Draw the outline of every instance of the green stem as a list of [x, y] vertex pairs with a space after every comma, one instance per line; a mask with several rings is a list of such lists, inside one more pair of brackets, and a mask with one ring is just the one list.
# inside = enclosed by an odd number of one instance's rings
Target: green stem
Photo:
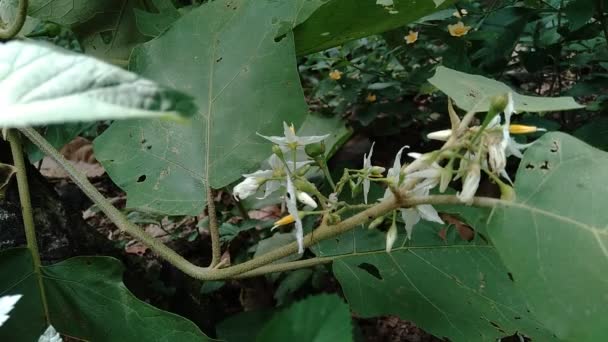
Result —
[[0, 28], [0, 39], [5, 40], [11, 39], [17, 35], [22, 28], [25, 22], [27, 15], [28, 4], [28, 0], [19, 0], [16, 17], [13, 23], [9, 25], [4, 23], [0, 19]]
[[210, 266], [212, 268], [216, 267], [219, 263], [221, 259], [221, 247], [219, 233], [219, 227], [217, 219], [217, 215], [215, 207], [214, 197], [214, 193], [211, 187], [207, 184], [207, 208], [209, 220], [209, 230], [211, 239], [212, 253], [212, 260]]
[[331, 187], [334, 192], [336, 191], [336, 186], [329, 170], [326, 162], [324, 158], [322, 156], [321, 158], [317, 158], [317, 163], [323, 172], [324, 175]]
[[50, 325], [50, 319], [48, 305], [42, 279], [41, 268], [41, 263], [36, 236], [28, 182], [26, 167], [24, 160], [20, 137], [18, 132], [13, 130], [9, 130], [8, 135], [8, 140], [10, 144], [14, 166], [15, 166], [18, 189], [22, 212], [23, 221], [27, 245], [32, 255], [34, 271], [36, 274], [46, 321]]

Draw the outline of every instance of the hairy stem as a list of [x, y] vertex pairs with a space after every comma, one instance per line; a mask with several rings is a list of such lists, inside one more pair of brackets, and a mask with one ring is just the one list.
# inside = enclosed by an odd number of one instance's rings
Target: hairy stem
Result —
[[8, 133], [8, 139], [10, 144], [13, 161], [16, 171], [16, 175], [19, 195], [22, 212], [22, 216], [27, 245], [32, 255], [34, 271], [37, 275], [37, 279], [46, 320], [49, 324], [49, 310], [42, 279], [41, 268], [41, 263], [36, 236], [28, 182], [26, 167], [24, 160], [20, 137], [18, 131], [10, 130]]
[[219, 233], [219, 227], [217, 219], [216, 210], [214, 200], [214, 192], [208, 184], [207, 186], [207, 208], [209, 220], [209, 229], [211, 238], [212, 250], [212, 260], [210, 266], [212, 268], [216, 267], [219, 263], [221, 259], [221, 247]]
[[7, 40], [12, 38], [16, 36], [22, 28], [25, 22], [27, 16], [28, 0], [19, 0], [19, 2], [16, 17], [12, 24], [7, 24], [0, 22], [1, 26], [0, 27], [0, 40]]

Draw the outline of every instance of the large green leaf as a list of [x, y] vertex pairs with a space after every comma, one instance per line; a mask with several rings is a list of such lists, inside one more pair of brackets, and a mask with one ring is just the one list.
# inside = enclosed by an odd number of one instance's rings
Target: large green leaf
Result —
[[158, 13], [147, 12], [140, 9], [134, 9], [138, 30], [146, 36], [155, 37], [159, 35], [175, 22], [181, 15], [177, 8], [173, 5], [172, 0], [152, 0], [158, 12]]
[[270, 144], [255, 134], [275, 135], [282, 131], [281, 122], [286, 121], [298, 125], [305, 119], [306, 107], [297, 72], [291, 33], [277, 42], [274, 37], [280, 18], [293, 18], [295, 8], [285, 2], [241, 0], [211, 2], [187, 13], [161, 36], [134, 51], [131, 63], [133, 69], [150, 78], [195, 94], [200, 111], [189, 126], [160, 121], [138, 121], [115, 123], [95, 141], [96, 155], [116, 183], [128, 192], [128, 206], [143, 208], [167, 214], [199, 214], [205, 203], [205, 182], [214, 188], [224, 187], [239, 178], [241, 174], [257, 166], [269, 155]]
[[137, 75], [89, 57], [41, 43], [13, 41], [0, 45], [0, 91], [2, 95], [0, 102], [0, 127], [17, 127], [65, 122], [150, 117], [174, 117], [181, 113], [191, 116], [196, 110], [192, 98], [180, 92], [160, 86]]
[[608, 212], [605, 207], [608, 202], [608, 187], [605, 182], [608, 168], [608, 154], [563, 133], [550, 133], [543, 136], [526, 152], [516, 176], [517, 201], [495, 209], [488, 225], [489, 235], [506, 265], [513, 273], [516, 286], [522, 290], [533, 313], [561, 339], [575, 341], [599, 341], [605, 339], [608, 313], [608, 246]]
[[43, 309], [36, 275], [29, 250], [24, 248], [16, 248], [0, 252], [0, 267], [3, 275], [0, 279], [0, 296], [11, 294], [22, 294], [23, 296], [11, 313], [11, 318], [0, 329], [0, 341], [35, 341], [46, 328], [49, 322], [62, 334], [90, 341], [200, 341], [209, 340], [196, 325], [186, 319], [171, 313], [165, 312], [139, 300], [131, 294], [122, 282], [123, 267], [118, 260], [108, 257], [78, 257], [69, 259], [59, 263], [41, 268], [42, 280], [49, 309], [48, 318]]
[[439, 337], [446, 337], [453, 341], [491, 341], [519, 332], [540, 341], [553, 340], [549, 332], [531, 316], [521, 295], [510, 278], [509, 272], [503, 265], [494, 247], [479, 239], [472, 242], [463, 241], [451, 228], [445, 241], [440, 236], [441, 225], [422, 222], [416, 225], [411, 241], [406, 241], [405, 229], [401, 226], [398, 239], [391, 253], [384, 252], [385, 234], [379, 231], [362, 227], [341, 236], [333, 241], [329, 240], [320, 246], [319, 255], [334, 257], [333, 270], [353, 311], [364, 317], [394, 314], [414, 322], [423, 329]]
[[595, 147], [603, 150], [608, 151], [608, 117], [598, 117], [591, 120], [576, 130], [573, 134], [576, 137]]
[[39, 19], [52, 21], [64, 25], [70, 26], [84, 23], [91, 19], [97, 15], [108, 15], [108, 12], [112, 12], [119, 8], [126, 1], [122, 0], [106, 0], [84, 1], [62, 0], [29, 0], [28, 15]]
[[391, 0], [387, 1], [369, 0], [330, 0], [311, 14], [308, 19], [294, 29], [295, 40], [298, 55], [305, 55], [339, 45], [348, 41], [380, 33], [409, 24], [453, 2], [441, 0], [419, 2], [408, 0]]
[[490, 101], [493, 96], [505, 94], [509, 92], [513, 92], [514, 107], [517, 112], [542, 112], [566, 110], [584, 108], [569, 97], [559, 97], [553, 98], [528, 96], [519, 94], [514, 92], [506, 85], [500, 82], [478, 75], [474, 75], [460, 72], [439, 65], [434, 76], [427, 81], [453, 99], [458, 107], [468, 111], [473, 110], [477, 112], [483, 112], [488, 110], [490, 105]]
[[303, 300], [292, 305], [288, 308], [275, 314], [270, 321], [268, 321], [257, 336], [257, 341], [299, 341], [332, 342], [352, 341], [352, 331], [351, 316], [348, 307], [341, 298], [335, 295], [318, 295]]

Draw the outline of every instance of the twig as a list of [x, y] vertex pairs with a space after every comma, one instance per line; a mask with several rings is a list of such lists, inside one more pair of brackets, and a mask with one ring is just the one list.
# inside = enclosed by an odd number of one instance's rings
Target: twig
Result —
[[32, 256], [34, 271], [36, 274], [46, 321], [49, 325], [49, 311], [41, 271], [41, 262], [37, 242], [29, 189], [26, 166], [23, 155], [23, 151], [20, 137], [18, 132], [13, 130], [9, 130], [8, 135], [14, 165], [17, 170], [16, 173], [19, 197], [21, 206], [23, 223], [25, 232], [27, 246]]

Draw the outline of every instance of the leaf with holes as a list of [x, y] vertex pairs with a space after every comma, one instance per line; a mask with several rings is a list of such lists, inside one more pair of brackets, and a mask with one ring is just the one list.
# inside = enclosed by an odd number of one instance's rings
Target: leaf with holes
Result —
[[11, 318], [0, 328], [0, 341], [36, 341], [50, 323], [61, 333], [80, 340], [97, 341], [210, 341], [194, 323], [177, 315], [158, 309], [138, 299], [132, 295], [122, 282], [123, 267], [118, 260], [108, 257], [78, 257], [69, 259], [53, 265], [41, 267], [42, 283], [48, 305], [48, 313], [43, 309], [37, 277], [33, 264], [31, 253], [25, 247], [0, 251], [0, 267], [4, 275], [0, 278], [0, 296], [8, 294], [19, 294], [24, 295], [11, 313]]
[[333, 240], [322, 242], [316, 251], [317, 255], [334, 258], [333, 270], [353, 311], [365, 318], [383, 315], [397, 315], [404, 319], [413, 321], [423, 329], [439, 337], [446, 337], [453, 341], [493, 341], [519, 332], [536, 340], [552, 341], [551, 335], [528, 311], [522, 296], [511, 280], [509, 272], [503, 265], [494, 247], [479, 239], [470, 242], [464, 241], [456, 234], [447, 233], [448, 239], [442, 238], [440, 232], [443, 226], [433, 223], [419, 222], [414, 230], [411, 242], [406, 241], [405, 227], [400, 226], [398, 239], [390, 253], [385, 253], [385, 233], [360, 227]]
[[527, 150], [517, 172], [515, 188], [518, 201], [495, 208], [488, 226], [489, 236], [509, 269], [513, 272], [516, 286], [522, 290], [533, 314], [560, 338], [575, 341], [599, 341], [605, 339], [608, 313], [607, 277], [608, 261], [608, 212], [605, 207], [608, 202], [608, 186], [605, 181], [608, 168], [608, 154], [563, 133], [548, 133]]
[[398, 0], [390, 1], [390, 4], [374, 0], [362, 0], [358, 1], [348, 0], [329, 0], [310, 15], [308, 19], [304, 21], [294, 29], [296, 45], [298, 55], [304, 55], [319, 51], [336, 46], [348, 41], [380, 33], [406, 25], [449, 5], [452, 1], [445, 1], [441, 0], [417, 2], [413, 1]]
[[257, 166], [269, 155], [271, 144], [255, 134], [276, 135], [282, 131], [281, 121], [292, 122], [297, 126], [304, 120], [307, 110], [297, 71], [292, 34], [276, 42], [274, 36], [280, 18], [292, 18], [295, 10], [290, 3], [246, 0], [231, 1], [222, 0], [208, 3], [186, 14], [162, 35], [134, 51], [130, 67], [147, 77], [195, 94], [200, 111], [188, 126], [161, 121], [136, 121], [115, 123], [95, 141], [96, 158], [101, 161], [113, 180], [128, 193], [128, 207], [137, 207], [162, 213], [197, 215], [202, 209], [206, 200], [205, 183], [216, 189], [226, 186]]
[[102, 62], [96, 59], [55, 47], [49, 44], [17, 41], [11, 41], [0, 46], [0, 117], [0, 127], [18, 127], [66, 122], [140, 118], [145, 117], [162, 117], [177, 118], [180, 114], [193, 115], [196, 109], [192, 98], [180, 92], [160, 86], [135, 74]]
[[509, 92], [513, 92], [513, 97], [515, 110], [519, 113], [524, 112], [542, 112], [579, 109], [584, 107], [575, 102], [572, 97], [559, 97], [553, 98], [528, 96], [515, 93], [506, 85], [500, 82], [478, 75], [469, 74], [439, 66], [434, 76], [427, 81], [453, 99], [458, 107], [468, 111], [473, 110], [477, 112], [484, 112], [488, 110], [490, 105], [490, 101], [493, 96], [505, 94]]

